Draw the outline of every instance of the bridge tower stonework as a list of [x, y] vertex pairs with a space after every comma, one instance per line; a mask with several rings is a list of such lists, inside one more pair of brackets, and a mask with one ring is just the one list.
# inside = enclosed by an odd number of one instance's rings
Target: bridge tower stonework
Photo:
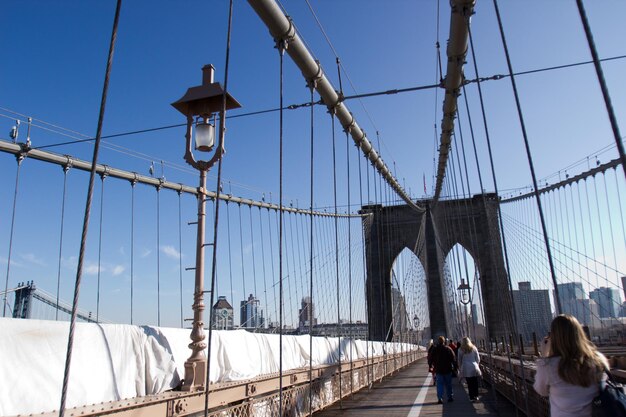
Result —
[[[453, 320], [447, 307], [453, 294], [446, 294], [446, 285], [444, 281], [444, 262], [447, 255], [456, 244], [462, 245], [474, 259], [479, 275], [486, 326], [490, 339], [506, 337], [513, 331], [513, 310], [509, 285], [504, 262], [497, 208], [499, 201], [495, 194], [480, 194], [468, 199], [439, 201], [434, 206], [430, 200], [420, 201], [427, 211], [421, 213], [406, 205], [389, 206], [371, 205], [362, 207], [361, 213], [370, 215], [363, 218], [367, 275], [366, 280], [366, 291], [370, 340], [391, 340], [393, 336], [392, 271], [393, 262], [403, 249], [407, 248], [418, 257], [425, 271], [431, 333], [433, 338], [440, 335], [458, 337], [452, 328]], [[473, 277], [466, 277], [471, 286]]]

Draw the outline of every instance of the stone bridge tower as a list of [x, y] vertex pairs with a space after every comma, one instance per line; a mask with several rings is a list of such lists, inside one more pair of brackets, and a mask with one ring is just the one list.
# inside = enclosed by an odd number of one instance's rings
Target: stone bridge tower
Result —
[[445, 258], [456, 243], [460, 244], [471, 254], [479, 272], [486, 324], [491, 338], [506, 336], [513, 331], [513, 309], [503, 255], [497, 209], [499, 202], [495, 194], [481, 194], [469, 199], [440, 201], [434, 206], [430, 200], [422, 201], [427, 210], [422, 214], [406, 205], [390, 206], [373, 205], [363, 206], [361, 213], [371, 215], [363, 218], [367, 272], [366, 291], [368, 310], [369, 336], [371, 340], [391, 340], [393, 335], [392, 322], [392, 263], [404, 248], [408, 248], [419, 258], [426, 273], [426, 286], [432, 336], [446, 335], [455, 337], [460, 335], [452, 334], [452, 318], [448, 316], [446, 305], [449, 299], [446, 295], [443, 271]]

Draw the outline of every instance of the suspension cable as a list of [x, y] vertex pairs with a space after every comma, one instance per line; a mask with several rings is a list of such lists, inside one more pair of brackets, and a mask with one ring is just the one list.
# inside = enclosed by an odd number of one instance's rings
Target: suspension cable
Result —
[[[549, 264], [556, 297], [556, 305], [558, 315], [562, 312], [561, 304], [558, 292], [557, 280], [550, 247], [544, 216], [538, 189], [537, 180], [527, 134], [516, 84], [504, 31], [497, 0], [493, 0], [495, 10], [506, 59], [515, 100], [519, 119], [532, 178], [536, 201], [540, 217]], [[476, 68], [475, 56], [473, 48], [473, 43], [471, 40], [472, 46], [472, 52], [475, 68]], [[482, 95], [480, 92], [480, 83], [478, 83], [479, 89], [479, 94], [481, 94], [481, 107], [482, 105]], [[493, 171], [493, 163], [490, 150], [490, 157]], [[495, 185], [495, 175], [494, 177], [494, 187]], [[471, 30], [470, 32], [470, 41], [471, 39]]]
[[576, 0], [576, 2], [584, 29], [585, 33], [593, 60], [594, 65], [604, 100], [618, 150], [625, 175], [626, 175], [626, 156], [613, 106], [611, 100], [606, 82], [591, 29], [582, 0]]
[[[209, 310], [209, 323], [207, 355], [207, 366], [205, 384], [205, 392], [204, 417], [208, 417], [209, 391], [211, 360], [213, 326], [213, 317], [214, 311], [213, 307], [215, 294], [217, 267], [218, 227], [220, 199], [216, 197], [215, 201], [214, 228], [213, 232], [211, 280]], [[226, 127], [226, 120], [225, 116], [226, 112], [228, 79], [230, 58], [230, 47], [232, 28], [233, 0], [230, 0], [229, 5], [227, 36], [224, 79], [224, 92], [222, 96], [222, 105], [219, 116], [220, 120], [219, 142], [219, 146], [223, 146]], [[223, 158], [219, 158], [218, 165], [218, 171], [216, 183], [216, 195], [220, 192], [222, 180], [222, 164]]]
[[[63, 166], [64, 177], [63, 182], [63, 191], [62, 196], [61, 215], [60, 228], [59, 247], [58, 264], [57, 279], [57, 283], [56, 304], [59, 305], [60, 293], [61, 263], [62, 259], [63, 238], [64, 230], [65, 206], [66, 199], [67, 181], [67, 174], [71, 167], [71, 160], [68, 156], [68, 161], [66, 165]], [[55, 320], [58, 320], [58, 309], [55, 309]]]
[[109, 50], [99, 114], [96, 137], [94, 148], [86, 203], [78, 261], [76, 278], [72, 308], [64, 373], [59, 413], [59, 417], [64, 417], [66, 400], [68, 387], [76, 318], [85, 251], [86, 247], [87, 236], [96, 169], [101, 138], [108, 88], [116, 38], [122, 0], [117, 0], [116, 8]]
[[97, 283], [96, 306], [96, 323], [100, 322], [99, 321], [100, 289], [101, 267], [102, 238], [103, 213], [104, 203], [104, 194], [105, 186], [104, 188], [105, 180], [107, 175], [106, 171], [100, 175], [101, 179], [100, 207], [99, 220], [99, 226], [98, 249], [98, 262]]
[[[341, 325], [340, 292], [339, 287], [340, 283], [339, 276], [339, 254], [338, 231], [338, 218], [334, 217], [335, 247], [335, 268], [337, 292], [336, 296], [337, 306], [337, 331], [339, 339], [338, 347], [339, 387], [339, 399], [340, 409], [342, 409], [342, 379], [341, 338]], [[337, 182], [336, 161], [335, 118], [334, 109], [329, 109], [331, 118], [332, 140], [332, 151], [333, 173], [333, 184], [334, 206], [334, 213], [338, 214], [337, 203]]]
[[[313, 270], [314, 240], [314, 217], [310, 215], [309, 219], [310, 223], [309, 250], [309, 291], [310, 303], [306, 306], [307, 310], [306, 314], [309, 320], [309, 410], [309, 416], [312, 416], [313, 410], [313, 375], [312, 371], [313, 367], [313, 302], [314, 277]], [[314, 107], [311, 105], [310, 114], [310, 207], [311, 212], [314, 206], [314, 116]], [[309, 82], [310, 98], [311, 104], [314, 101], [315, 81], [313, 80]]]
[[130, 324], [133, 325], [133, 315], [134, 293], [134, 234], [135, 228], [134, 224], [135, 214], [135, 186], [137, 182], [135, 178], [130, 182], [131, 186], [131, 246], [130, 251], [131, 251], [130, 274]]
[[160, 328], [161, 309], [160, 311], [160, 249], [161, 251], [160, 244], [160, 194], [161, 186], [159, 185], [155, 187], [156, 191], [156, 235], [157, 245], [156, 249], [157, 267], [157, 324]]
[[[279, 415], [283, 416], [283, 380], [282, 376], [283, 372], [283, 260], [283, 212], [281, 209], [278, 214], [279, 220], [278, 248], [279, 262], [278, 272], [279, 276], [279, 355]], [[287, 46], [287, 39], [279, 39], [276, 44], [279, 54], [280, 77], [279, 84], [280, 105], [279, 120], [279, 207], [282, 208], [283, 204], [283, 117], [283, 89], [284, 53]]]
[[178, 196], [178, 219], [179, 251], [178, 257], [179, 259], [179, 282], [180, 304], [180, 324], [181, 330], [183, 327], [183, 319], [184, 321], [183, 312], [183, 278], [182, 255], [182, 213], [181, 204], [182, 186], [181, 189], [177, 192]]
[[13, 205], [12, 213], [10, 234], [9, 241], [9, 250], [7, 260], [7, 271], [6, 275], [4, 295], [3, 306], [3, 317], [6, 317], [7, 296], [8, 292], [8, 285], [10, 273], [10, 269], [12, 254], [12, 246], [13, 242], [14, 228], [16, 213], [16, 205], [18, 196], [19, 182], [21, 164], [25, 156], [22, 152], [17, 158], [17, 166], [15, 183]]

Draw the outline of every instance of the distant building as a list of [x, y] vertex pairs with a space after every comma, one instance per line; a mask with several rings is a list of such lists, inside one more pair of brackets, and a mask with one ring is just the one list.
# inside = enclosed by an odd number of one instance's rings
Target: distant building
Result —
[[559, 293], [559, 299], [561, 302], [561, 309], [563, 314], [568, 314], [574, 316], [583, 325], [592, 328], [596, 328], [600, 326], [598, 306], [596, 302], [587, 298], [583, 286], [582, 282], [569, 282], [571, 283], [557, 284], [557, 288]]
[[624, 293], [624, 297], [626, 300], [626, 276], [623, 276], [621, 277], [622, 289]]
[[586, 297], [583, 286], [581, 282], [571, 282], [569, 283], [557, 284], [558, 294], [559, 292], [559, 298], [562, 304], [572, 300], [579, 299], [585, 299]]
[[301, 307], [299, 310], [299, 324], [298, 328], [302, 331], [307, 329], [311, 326], [317, 325], [317, 319], [315, 318], [315, 314], [314, 305], [310, 297], [303, 297], [301, 301]]
[[217, 301], [213, 307], [212, 326], [214, 329], [223, 330], [229, 330], [233, 329], [234, 325], [234, 312], [233, 308], [227, 300], [225, 296], [219, 296]]
[[614, 288], [604, 287], [600, 287], [590, 292], [589, 297], [597, 303], [600, 318], [614, 318], [618, 317], [620, 308], [622, 301], [619, 291]]
[[338, 325], [337, 323], [326, 323], [315, 325], [313, 328], [312, 335], [315, 336], [340, 337], [347, 337], [353, 339], [357, 339], [366, 340], [368, 336], [368, 327], [367, 323], [357, 322], [355, 323], [343, 323]]
[[260, 302], [257, 298], [250, 294], [247, 300], [240, 301], [240, 327], [245, 328], [263, 328], [265, 323], [264, 322], [263, 312], [260, 306]]
[[515, 306], [519, 331], [523, 336], [524, 340], [531, 341], [533, 332], [535, 333], [538, 339], [546, 335], [549, 330], [552, 317], [552, 313], [550, 305], [550, 297], [549, 290], [531, 290], [531, 282], [518, 282], [518, 290], [513, 290], [513, 299]]

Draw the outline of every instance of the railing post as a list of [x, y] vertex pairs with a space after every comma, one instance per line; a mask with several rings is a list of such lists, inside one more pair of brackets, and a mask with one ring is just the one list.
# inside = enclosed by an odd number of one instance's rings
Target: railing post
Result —
[[519, 334], [519, 338], [520, 354], [523, 355], [525, 354], [523, 339], [523, 338], [522, 334]]
[[532, 334], [533, 341], [534, 353], [535, 356], [539, 356], [538, 346], [537, 341], [536, 333], [534, 331]]

